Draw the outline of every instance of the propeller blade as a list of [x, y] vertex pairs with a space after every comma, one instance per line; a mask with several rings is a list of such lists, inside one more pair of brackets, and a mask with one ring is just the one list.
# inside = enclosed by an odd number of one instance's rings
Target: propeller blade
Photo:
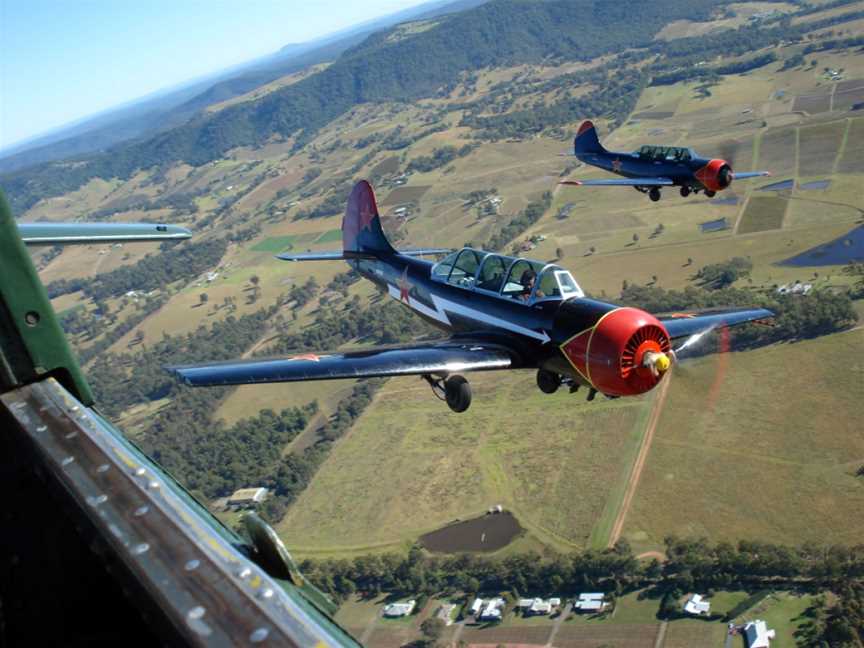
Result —
[[733, 169], [737, 160], [737, 156], [741, 143], [736, 140], [728, 140], [721, 143], [720, 148], [719, 146], [720, 157], [727, 162]]

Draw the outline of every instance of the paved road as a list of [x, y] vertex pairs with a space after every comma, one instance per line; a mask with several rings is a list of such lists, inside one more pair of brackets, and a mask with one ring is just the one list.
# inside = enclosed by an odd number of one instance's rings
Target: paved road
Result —
[[572, 607], [572, 603], [567, 603], [561, 613], [556, 619], [548, 640], [546, 644], [547, 648], [552, 646], [562, 623], [570, 614]]
[[[655, 640], [654, 648], [662, 648], [665, 640], [665, 636], [667, 628], [667, 622], [665, 620], [661, 622], [656, 639]], [[729, 648], [729, 646], [725, 647]]]
[[465, 618], [461, 621], [454, 622], [457, 627], [452, 637], [451, 644], [453, 647], [458, 646], [462, 633], [463, 633], [466, 621]]

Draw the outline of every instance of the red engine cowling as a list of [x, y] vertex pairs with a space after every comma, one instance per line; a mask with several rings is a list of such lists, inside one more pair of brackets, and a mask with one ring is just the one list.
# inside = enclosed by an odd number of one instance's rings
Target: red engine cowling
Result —
[[598, 320], [595, 325], [571, 338], [560, 347], [570, 362], [585, 379], [599, 391], [610, 396], [636, 395], [650, 390], [659, 382], [662, 376], [643, 364], [646, 353], [668, 353], [671, 348], [668, 333], [659, 320], [647, 312], [635, 308], [623, 307], [608, 312]]
[[731, 167], [725, 160], [719, 159], [712, 159], [709, 163], [700, 169], [695, 173], [695, 177], [700, 181], [707, 190], [716, 192], [725, 189], [730, 186], [734, 177]]

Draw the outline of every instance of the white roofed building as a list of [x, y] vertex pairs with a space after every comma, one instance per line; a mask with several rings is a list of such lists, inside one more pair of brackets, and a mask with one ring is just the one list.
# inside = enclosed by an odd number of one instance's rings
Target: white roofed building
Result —
[[503, 598], [498, 597], [489, 600], [483, 608], [478, 618], [483, 621], [501, 621], [503, 614], [503, 610], [506, 604]]
[[701, 595], [693, 593], [688, 599], [685, 604], [683, 610], [688, 614], [699, 616], [706, 616], [710, 615], [710, 602], [704, 600]]
[[227, 502], [229, 506], [244, 507], [249, 506], [253, 506], [262, 502], [266, 497], [268, 492], [267, 488], [261, 487], [255, 488], [245, 488], [235, 491], [229, 498]]
[[392, 618], [404, 617], [410, 615], [413, 611], [416, 605], [416, 601], [412, 599], [407, 601], [394, 603], [388, 605], [384, 607], [383, 612], [384, 616]]
[[477, 615], [483, 607], [484, 600], [480, 598], [475, 598], [470, 608], [470, 615]]
[[603, 593], [581, 593], [573, 606], [575, 610], [585, 612], [598, 612], [603, 610], [606, 606]]
[[744, 630], [747, 641], [748, 648], [770, 648], [770, 640], [775, 638], [775, 631], [767, 629], [767, 624], [762, 620], [749, 621], [745, 626]]

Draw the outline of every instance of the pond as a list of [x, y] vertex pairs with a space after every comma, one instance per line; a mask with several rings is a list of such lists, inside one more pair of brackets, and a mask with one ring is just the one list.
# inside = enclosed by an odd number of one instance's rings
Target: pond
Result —
[[510, 512], [503, 512], [454, 523], [421, 536], [418, 540], [422, 546], [430, 551], [444, 553], [475, 552], [491, 552], [505, 547], [522, 533], [523, 529], [516, 518]]
[[814, 266], [841, 265], [853, 261], [864, 261], [864, 226], [859, 226], [842, 236], [826, 244], [820, 245], [783, 261], [778, 265], [791, 266]]

